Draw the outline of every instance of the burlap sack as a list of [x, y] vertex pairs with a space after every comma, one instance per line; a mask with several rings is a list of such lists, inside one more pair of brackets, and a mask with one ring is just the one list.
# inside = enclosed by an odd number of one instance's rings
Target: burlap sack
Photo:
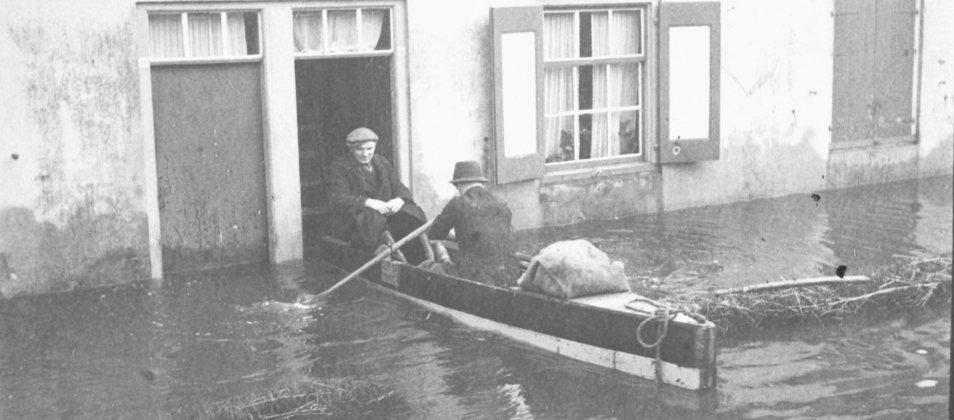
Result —
[[563, 299], [568, 299], [592, 295], [630, 291], [622, 262], [610, 260], [606, 254], [587, 241], [579, 240], [556, 242], [546, 247], [533, 257], [527, 270], [517, 282], [521, 288]]

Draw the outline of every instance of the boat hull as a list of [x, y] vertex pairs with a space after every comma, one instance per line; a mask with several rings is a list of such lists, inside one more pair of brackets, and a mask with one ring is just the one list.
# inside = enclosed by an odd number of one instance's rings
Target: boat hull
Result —
[[[495, 332], [545, 350], [578, 360], [645, 378], [657, 380], [655, 364], [656, 351], [639, 345], [636, 337], [637, 326], [651, 316], [626, 309], [623, 303], [634, 298], [633, 294], [615, 294], [611, 296], [562, 300], [523, 290], [497, 287], [428, 271], [404, 264], [386, 261], [363, 276], [381, 289], [393, 292], [433, 312], [445, 315], [469, 326]], [[699, 323], [688, 319], [669, 322], [668, 330], [660, 348], [661, 380], [665, 383], [692, 390], [714, 389], [716, 382], [716, 327], [711, 322]], [[354, 270], [371, 256], [356, 252], [342, 243], [332, 240], [324, 240], [321, 245], [320, 258], [346, 270]], [[657, 337], [655, 326], [643, 330], [643, 341], [655, 342]]]

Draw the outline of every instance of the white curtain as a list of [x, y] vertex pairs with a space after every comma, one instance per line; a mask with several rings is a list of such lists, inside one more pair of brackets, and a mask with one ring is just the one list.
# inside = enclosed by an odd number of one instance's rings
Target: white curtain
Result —
[[[609, 107], [622, 107], [639, 105], [639, 97], [638, 86], [639, 74], [638, 69], [639, 63], [609, 64], [610, 75]], [[630, 121], [635, 113], [628, 112], [622, 113], [616, 112], [609, 115], [608, 134], [609, 156], [620, 154], [620, 143], [626, 140], [620, 137], [620, 133], [626, 132], [631, 129], [636, 122]]]
[[323, 52], [322, 36], [322, 13], [319, 11], [310, 11], [308, 12], [295, 12], [293, 20], [293, 34], [296, 52], [305, 53], [319, 53]]
[[182, 35], [181, 14], [154, 14], [149, 16], [149, 22], [151, 53], [151, 57], [180, 57], [184, 55]]
[[[614, 11], [612, 21], [613, 55], [632, 55], [642, 53], [641, 46], [641, 11]], [[639, 105], [640, 89], [641, 63], [626, 63], [612, 66], [610, 83], [611, 89], [610, 106], [614, 107]], [[632, 153], [639, 150], [640, 132], [639, 112], [632, 111], [611, 114], [609, 123], [611, 139], [610, 143], [614, 149], [613, 154]]]
[[383, 24], [384, 20], [387, 15], [387, 10], [373, 9], [362, 9], [362, 40], [361, 51], [373, 51], [377, 45], [382, 32]]
[[[544, 15], [544, 60], [575, 57], [577, 54], [572, 13], [554, 13]], [[544, 89], [545, 93], [545, 114], [551, 114], [573, 110], [574, 97], [575, 93], [573, 89], [573, 71], [571, 67], [554, 67], [545, 69]], [[546, 155], [549, 161], [554, 155], [557, 161], [562, 160], [573, 159], [572, 155], [566, 156], [561, 153], [561, 138], [572, 137], [574, 133], [574, 117], [546, 117], [545, 122], [545, 134]]]
[[328, 11], [329, 43], [329, 52], [346, 52], [357, 51], [358, 44], [357, 33], [357, 22], [355, 10], [348, 10], [344, 11]]
[[641, 12], [634, 10], [629, 11], [613, 11], [612, 26], [611, 30], [614, 38], [613, 55], [632, 55], [641, 53], [641, 39], [640, 18]]
[[227, 18], [228, 32], [229, 36], [228, 45], [229, 49], [227, 53], [229, 55], [248, 55], [248, 52], [245, 29], [245, 17], [244, 13], [228, 13]]
[[[609, 16], [607, 12], [591, 13], [591, 30], [592, 52], [594, 57], [601, 57], [610, 55]], [[594, 112], [592, 120], [591, 147], [590, 154], [592, 158], [604, 157], [612, 155], [613, 151], [610, 145], [609, 134], [607, 127], [607, 114], [603, 112]], [[593, 110], [605, 109], [608, 105], [607, 78], [607, 65], [594, 65], [592, 73]]]
[[222, 37], [221, 18], [220, 14], [210, 14], [206, 13], [196, 14], [189, 13], [188, 16], [190, 48], [191, 55], [196, 57], [219, 56], [223, 54]]

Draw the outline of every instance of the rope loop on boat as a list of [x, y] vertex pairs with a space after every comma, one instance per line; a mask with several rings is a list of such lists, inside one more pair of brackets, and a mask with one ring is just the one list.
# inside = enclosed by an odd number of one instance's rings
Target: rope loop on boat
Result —
[[[642, 299], [648, 301], [655, 305], [657, 309], [651, 317], [644, 320], [638, 325], [636, 332], [637, 341], [644, 347], [655, 350], [654, 370], [657, 384], [660, 387], [663, 383], [663, 376], [661, 356], [661, 345], [668, 331], [668, 327], [669, 321], [676, 316], [670, 314], [671, 307], [668, 302], [661, 306], [656, 303], [644, 298], [638, 298], [632, 302]], [[657, 340], [650, 344], [643, 340], [642, 335], [643, 328], [648, 325], [653, 321], [658, 319], [660, 321], [657, 328]], [[635, 309], [626, 304], [631, 309]]]
[[[637, 327], [636, 334], [636, 338], [640, 345], [646, 348], [655, 350], [655, 359], [654, 363], [657, 385], [662, 385], [663, 381], [663, 377], [661, 355], [661, 345], [667, 335], [669, 322], [675, 319], [677, 315], [684, 314], [701, 324], [705, 324], [707, 322], [706, 318], [688, 308], [674, 308], [667, 302], [657, 302], [647, 298], [641, 297], [636, 297], [635, 299], [625, 304], [625, 307], [636, 312], [643, 312], [635, 307], [635, 302], [645, 302], [653, 305], [656, 309], [649, 318], [642, 321]], [[644, 340], [642, 335], [644, 327], [650, 324], [653, 321], [658, 321], [657, 328], [657, 338], [655, 342], [649, 343]]]
[[[636, 332], [637, 341], [644, 347], [652, 349], [658, 347], [663, 341], [668, 330], [668, 322], [675, 317], [675, 314], [670, 315], [671, 306], [666, 302], [661, 308], [656, 310], [656, 312], [649, 318], [641, 322], [638, 326]], [[650, 344], [643, 340], [642, 335], [643, 328], [648, 325], [653, 321], [658, 319], [661, 323], [661, 330], [657, 336], [657, 340], [653, 343]], [[637, 300], [643, 299], [649, 301], [648, 299], [642, 298], [637, 298]], [[626, 307], [630, 307], [628, 303]], [[659, 308], [660, 305], [655, 305]]]

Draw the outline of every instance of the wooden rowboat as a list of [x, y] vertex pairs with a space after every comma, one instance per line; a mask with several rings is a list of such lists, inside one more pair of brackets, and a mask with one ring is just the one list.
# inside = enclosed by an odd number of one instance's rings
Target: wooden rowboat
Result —
[[[618, 293], [564, 300], [518, 289], [497, 287], [428, 271], [409, 265], [385, 260], [380, 266], [370, 269], [363, 277], [372, 283], [397, 294], [433, 312], [445, 315], [472, 327], [493, 331], [539, 348], [578, 360], [687, 389], [698, 390], [713, 389], [716, 384], [716, 325], [708, 321], [698, 321], [686, 316], [680, 316], [670, 321], [659, 348], [660, 370], [656, 369], [656, 351], [639, 344], [636, 336], [638, 326], [653, 315], [626, 308], [638, 295], [631, 293]], [[345, 243], [329, 238], [322, 238], [319, 249], [320, 258], [345, 270], [354, 270], [370, 259], [372, 255], [355, 251]], [[654, 324], [642, 330], [642, 341], [651, 343], [657, 341], [658, 331]]]

